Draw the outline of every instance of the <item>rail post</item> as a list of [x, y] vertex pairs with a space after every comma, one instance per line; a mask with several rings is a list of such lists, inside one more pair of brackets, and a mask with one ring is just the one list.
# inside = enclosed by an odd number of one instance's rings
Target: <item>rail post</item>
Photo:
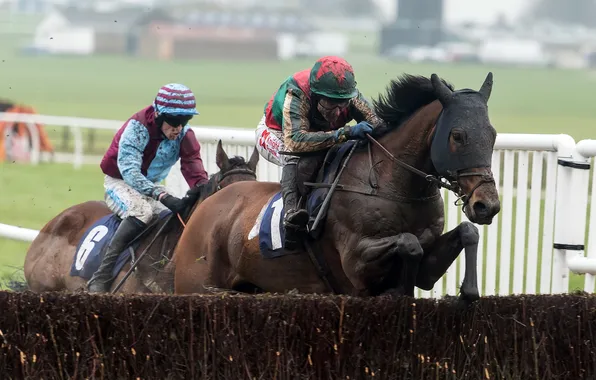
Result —
[[551, 294], [567, 293], [569, 289], [569, 278], [570, 270], [576, 271], [582, 269], [575, 266], [573, 259], [577, 257], [583, 257], [585, 248], [584, 244], [586, 223], [585, 216], [588, 205], [588, 185], [590, 166], [588, 160], [577, 152], [575, 141], [569, 135], [561, 135], [558, 146], [558, 160], [554, 234], [553, 251], [552, 285]]

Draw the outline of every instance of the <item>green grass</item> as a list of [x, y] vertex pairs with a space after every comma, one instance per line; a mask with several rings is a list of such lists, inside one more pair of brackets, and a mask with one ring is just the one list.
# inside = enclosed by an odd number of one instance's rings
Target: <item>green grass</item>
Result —
[[[312, 66], [312, 60], [276, 62], [180, 61], [174, 62], [146, 61], [125, 57], [21, 57], [8, 50], [0, 65], [3, 73], [11, 73], [0, 77], [0, 86], [3, 96], [33, 105], [39, 113], [100, 118], [124, 119], [151, 101], [160, 86], [167, 82], [180, 81], [190, 86], [196, 92], [200, 114], [195, 122], [204, 125], [225, 125], [253, 128], [259, 120], [264, 105], [283, 79], [295, 71]], [[404, 72], [427, 75], [436, 72], [459, 88], [466, 87], [479, 88], [489, 69], [494, 72], [494, 88], [490, 103], [490, 113], [493, 123], [499, 132], [557, 133], [564, 131], [577, 139], [591, 137], [590, 130], [596, 122], [596, 114], [592, 110], [592, 93], [595, 80], [589, 72], [540, 69], [517, 69], [472, 65], [404, 64], [378, 58], [357, 56], [351, 59], [360, 88], [367, 97], [373, 98], [383, 91], [388, 82]]]
[[[309, 66], [311, 61], [302, 61], [282, 63], [264, 62], [247, 64], [224, 62], [161, 62], [153, 61], [142, 63], [136, 59], [117, 57], [79, 58], [19, 58], [15, 57], [1, 64], [2, 72], [10, 72], [11, 76], [0, 76], [0, 89], [10, 88], [4, 94], [17, 101], [33, 105], [39, 113], [46, 114], [124, 120], [137, 110], [150, 103], [157, 89], [164, 83], [178, 81], [188, 84], [197, 94], [198, 108], [201, 114], [192, 122], [199, 125], [214, 125], [253, 128], [261, 117], [264, 105], [283, 79], [296, 70]], [[596, 122], [591, 93], [596, 82], [587, 71], [573, 71], [505, 69], [477, 66], [456, 66], [421, 64], [410, 65], [372, 58], [353, 60], [360, 89], [371, 99], [382, 93], [390, 80], [405, 72], [428, 75], [435, 71], [453, 83], [458, 88], [466, 87], [479, 88], [488, 70], [493, 70], [495, 74], [494, 90], [489, 104], [491, 120], [496, 129], [502, 133], [520, 132], [529, 133], [567, 133], [577, 140], [594, 137], [592, 129]], [[108, 131], [96, 131], [96, 145], [91, 153], [100, 153], [109, 143], [112, 133]], [[59, 141], [63, 128], [51, 126], [47, 128], [54, 141]]]
[[[84, 165], [81, 170], [74, 170], [71, 164], [57, 164], [33, 166], [7, 163], [0, 163], [0, 182], [3, 196], [0, 202], [0, 223], [7, 224], [39, 230], [52, 218], [63, 210], [72, 205], [94, 199], [103, 200], [103, 176], [98, 166], [92, 165]], [[16, 268], [22, 268], [25, 254], [29, 243], [0, 238], [0, 277], [14, 273]]]
[[[0, 93], [6, 98], [31, 105], [43, 114], [114, 119], [123, 120], [151, 102], [158, 88], [165, 83], [178, 81], [188, 85], [196, 92], [200, 114], [194, 124], [254, 128], [262, 114], [263, 106], [283, 79], [295, 71], [312, 66], [312, 60], [300, 60], [287, 62], [147, 61], [126, 57], [21, 57], [14, 50], [24, 40], [0, 36]], [[542, 69], [520, 69], [472, 65], [408, 64], [359, 55], [347, 57], [354, 66], [360, 90], [369, 98], [376, 98], [390, 81], [403, 73], [430, 75], [435, 72], [454, 84], [456, 88], [479, 88], [489, 70], [494, 72], [494, 86], [489, 105], [492, 123], [500, 133], [516, 132], [531, 133], [567, 133], [577, 140], [594, 137], [593, 128], [596, 123], [596, 114], [593, 110], [593, 89], [596, 84], [596, 74], [588, 71], [573, 71]], [[102, 199], [102, 176], [97, 166], [85, 166], [81, 171], [74, 171], [71, 165], [41, 165], [36, 167], [3, 163], [0, 168], [0, 222], [38, 229], [57, 213], [70, 205], [90, 199]], [[0, 275], [14, 271], [7, 266], [22, 266], [22, 258], [28, 244], [0, 239]], [[102, 153], [114, 132], [98, 132], [95, 153]], [[48, 132], [56, 146], [60, 145], [62, 128], [49, 127]], [[578, 277], [572, 277], [572, 287], [576, 287]], [[366, 44], [359, 40], [359, 50]]]

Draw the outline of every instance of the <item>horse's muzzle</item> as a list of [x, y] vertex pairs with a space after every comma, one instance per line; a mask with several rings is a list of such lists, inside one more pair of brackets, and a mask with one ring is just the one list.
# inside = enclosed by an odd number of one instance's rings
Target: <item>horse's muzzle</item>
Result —
[[468, 208], [467, 212], [469, 220], [474, 223], [482, 225], [490, 225], [495, 215], [499, 214], [501, 207], [500, 202], [497, 198], [496, 201], [491, 201], [483, 199], [479, 199], [479, 200], [471, 202], [467, 207]]
[[463, 210], [470, 221], [477, 224], [486, 225], [490, 225], [495, 215], [500, 211], [501, 207], [495, 180], [489, 168], [477, 168], [464, 173], [458, 173], [458, 179], [457, 184], [460, 197], [456, 203], [463, 206]]

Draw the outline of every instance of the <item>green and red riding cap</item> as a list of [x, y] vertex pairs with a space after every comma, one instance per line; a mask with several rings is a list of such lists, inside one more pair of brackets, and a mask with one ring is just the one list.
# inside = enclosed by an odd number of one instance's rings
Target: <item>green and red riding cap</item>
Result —
[[335, 56], [325, 56], [316, 61], [310, 72], [309, 80], [311, 92], [322, 96], [334, 99], [350, 99], [358, 95], [358, 91], [356, 88], [356, 83], [353, 68], [345, 59]]

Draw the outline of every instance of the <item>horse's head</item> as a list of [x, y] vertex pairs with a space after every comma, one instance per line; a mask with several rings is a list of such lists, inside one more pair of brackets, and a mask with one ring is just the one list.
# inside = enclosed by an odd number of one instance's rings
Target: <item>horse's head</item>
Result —
[[491, 224], [493, 218], [500, 210], [500, 203], [497, 188], [491, 170], [493, 150], [497, 134], [489, 120], [487, 103], [492, 89], [492, 73], [489, 73], [479, 91], [467, 89], [453, 91], [443, 83], [435, 73], [431, 77], [431, 81], [438, 99], [442, 105], [443, 109], [437, 121], [431, 145], [431, 156], [432, 162], [439, 175], [456, 184], [455, 188], [461, 198], [464, 211], [470, 221], [480, 224]]
[[236, 156], [229, 158], [222, 146], [222, 141], [219, 140], [216, 153], [216, 163], [220, 170], [219, 172], [214, 175], [216, 183], [216, 190], [223, 188], [232, 183], [240, 181], [256, 180], [256, 169], [259, 159], [259, 154], [255, 146], [248, 162], [241, 156]]
[[217, 191], [233, 183], [243, 181], [257, 181], [256, 169], [259, 159], [259, 154], [255, 146], [248, 162], [241, 156], [236, 156], [229, 158], [222, 146], [222, 141], [219, 139], [216, 152], [216, 163], [220, 171], [211, 175], [209, 180], [206, 184], [189, 189], [186, 195], [189, 199], [189, 208], [184, 212], [185, 216], [190, 215], [198, 203], [199, 203]]

